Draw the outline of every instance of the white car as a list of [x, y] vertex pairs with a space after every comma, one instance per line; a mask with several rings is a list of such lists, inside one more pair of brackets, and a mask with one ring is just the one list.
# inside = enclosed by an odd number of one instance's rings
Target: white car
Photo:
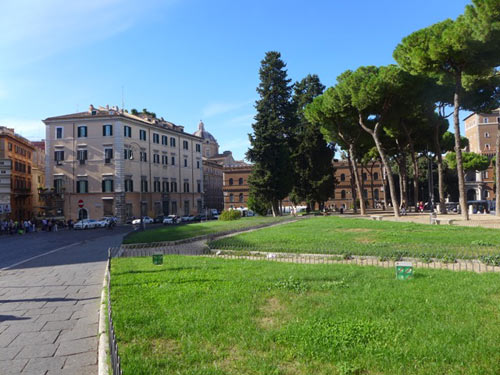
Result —
[[182, 216], [181, 220], [183, 221], [181, 222], [189, 222], [194, 221], [194, 216], [192, 215], [184, 215], [186, 216]]
[[165, 217], [163, 221], [163, 224], [167, 225], [168, 224], [178, 224], [181, 220], [178, 216], [174, 215], [170, 215], [166, 217]]
[[76, 230], [77, 229], [92, 229], [96, 228], [97, 224], [96, 225], [97, 221], [96, 220], [88, 219], [84, 219], [79, 221], [78, 221], [74, 224], [73, 228]]
[[100, 228], [104, 228], [107, 227], [108, 223], [108, 220], [104, 218], [101, 219], [96, 221], [96, 227]]
[[[143, 222], [146, 224], [151, 224], [155, 221], [153, 219], [148, 216], [144, 216], [143, 218]], [[141, 223], [141, 219], [139, 218], [132, 221], [133, 226], [134, 225], [140, 225]]]

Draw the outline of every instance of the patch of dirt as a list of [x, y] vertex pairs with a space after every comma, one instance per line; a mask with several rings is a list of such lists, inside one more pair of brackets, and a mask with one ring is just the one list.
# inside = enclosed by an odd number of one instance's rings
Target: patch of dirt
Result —
[[160, 339], [152, 339], [150, 344], [151, 346], [151, 356], [162, 356], [166, 353], [173, 355], [180, 355], [181, 351], [180, 344], [176, 340], [159, 338]]
[[353, 232], [357, 233], [362, 232], [372, 232], [373, 230], [374, 229], [362, 228], [341, 228], [343, 229], [339, 229], [339, 231], [344, 232]]
[[355, 241], [359, 243], [368, 244], [370, 244], [376, 242], [375, 240], [368, 238], [356, 238]]
[[260, 309], [263, 316], [258, 319], [259, 326], [265, 329], [270, 329], [274, 328], [277, 324], [278, 318], [285, 312], [286, 308], [280, 301], [277, 297], [272, 297], [267, 299], [265, 303]]

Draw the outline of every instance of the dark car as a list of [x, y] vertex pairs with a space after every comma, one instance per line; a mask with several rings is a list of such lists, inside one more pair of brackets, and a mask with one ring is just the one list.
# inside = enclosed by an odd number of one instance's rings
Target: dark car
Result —
[[163, 223], [164, 218], [166, 218], [166, 216], [164, 215], [159, 215], [154, 218], [154, 223]]

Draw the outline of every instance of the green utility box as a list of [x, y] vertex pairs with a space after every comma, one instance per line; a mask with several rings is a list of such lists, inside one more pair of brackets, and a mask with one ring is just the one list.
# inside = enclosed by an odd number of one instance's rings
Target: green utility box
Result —
[[396, 271], [396, 278], [399, 280], [405, 280], [413, 278], [413, 266], [411, 262], [401, 261], [395, 263]]
[[153, 264], [156, 265], [162, 265], [163, 263], [163, 254], [154, 254], [153, 257]]

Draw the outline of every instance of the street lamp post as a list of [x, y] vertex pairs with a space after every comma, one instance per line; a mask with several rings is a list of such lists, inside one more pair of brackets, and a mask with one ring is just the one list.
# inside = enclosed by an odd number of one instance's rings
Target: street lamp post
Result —
[[[142, 161], [140, 157], [139, 159], [140, 173], [140, 184], [139, 188], [140, 196], [140, 224], [141, 230], [145, 230], [145, 225], [143, 212], [142, 193]], [[133, 145], [137, 146], [139, 154], [141, 149], [141, 148], [139, 144], [135, 142], [130, 142], [131, 147]], [[132, 152], [130, 159], [131, 160], [135, 159], [134, 158], [133, 153]]]

